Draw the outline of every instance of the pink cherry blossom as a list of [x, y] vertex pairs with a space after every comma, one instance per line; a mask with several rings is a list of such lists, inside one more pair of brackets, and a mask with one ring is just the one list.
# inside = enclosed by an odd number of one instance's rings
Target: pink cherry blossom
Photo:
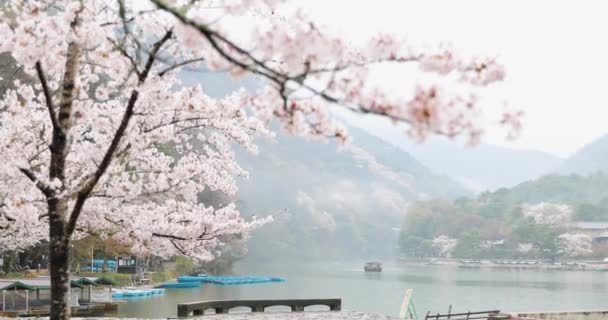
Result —
[[[379, 34], [362, 46], [353, 45], [291, 4], [281, 0], [138, 1], [145, 9], [132, 8], [128, 1], [7, 0], [5, 11], [0, 13], [0, 52], [7, 52], [32, 81], [16, 81], [0, 100], [0, 217], [0, 247], [16, 251], [48, 239], [51, 252], [51, 278], [56, 296], [51, 309], [51, 319], [63, 319], [69, 316], [67, 304], [67, 250], [70, 240], [92, 233], [105, 237], [113, 237], [130, 246], [136, 254], [165, 256], [188, 255], [205, 261], [216, 257], [224, 239], [247, 234], [272, 218], [243, 219], [234, 203], [218, 208], [199, 202], [199, 193], [208, 189], [234, 195], [237, 191], [237, 179], [249, 175], [235, 160], [234, 147], [257, 153], [254, 138], [269, 134], [265, 124], [276, 118], [290, 133], [312, 137], [348, 140], [347, 132], [331, 110], [340, 107], [357, 113], [378, 115], [409, 126], [409, 136], [421, 141], [433, 134], [455, 137], [463, 135], [476, 142], [483, 131], [477, 120], [481, 111], [476, 98], [483, 88], [505, 78], [504, 68], [494, 58], [464, 57], [442, 45], [436, 50], [423, 50], [398, 35]], [[181, 70], [224, 71], [238, 77], [253, 75], [264, 84], [258, 92], [239, 91], [222, 98], [211, 98], [200, 84], [186, 85], [180, 79]], [[448, 79], [455, 86], [430, 83], [400, 90], [401, 95], [372, 81], [377, 66], [397, 66], [406, 64], [416, 66], [421, 72]], [[446, 257], [458, 241], [444, 236], [433, 241]], [[498, 121], [519, 130], [519, 113], [512, 113]]]

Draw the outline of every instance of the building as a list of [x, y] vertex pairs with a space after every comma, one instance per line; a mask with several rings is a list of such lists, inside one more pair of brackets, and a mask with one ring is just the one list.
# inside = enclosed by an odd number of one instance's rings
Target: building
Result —
[[133, 274], [137, 274], [138, 272], [138, 261], [136, 257], [130, 256], [118, 256], [120, 257], [116, 257], [116, 266], [117, 264], [116, 271], [119, 273]]
[[571, 223], [568, 227], [568, 232], [573, 233], [580, 233], [585, 234], [592, 237], [594, 244], [608, 244], [608, 222], [579, 221]]
[[569, 232], [574, 233], [581, 233], [586, 234], [592, 237], [600, 236], [598, 235], [608, 232], [608, 222], [600, 222], [580, 221], [576, 221], [578, 222], [573, 222], [568, 225]]
[[[13, 279], [0, 279], [0, 317], [9, 316], [41, 316], [48, 315], [50, 307], [50, 288], [51, 284], [50, 277], [46, 276], [42, 276], [35, 278]], [[117, 307], [116, 303], [112, 302], [111, 297], [111, 288], [114, 283], [110, 279], [103, 277], [90, 277], [88, 278], [71, 278], [70, 285], [70, 304], [73, 311], [82, 312], [98, 312]], [[92, 287], [102, 287], [101, 291], [96, 291], [103, 294], [101, 300], [96, 298]], [[82, 313], [74, 313], [77, 315]]]

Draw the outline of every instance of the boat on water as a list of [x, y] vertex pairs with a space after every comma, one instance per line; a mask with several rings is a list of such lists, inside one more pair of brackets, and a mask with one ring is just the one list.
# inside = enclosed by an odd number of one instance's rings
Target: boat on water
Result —
[[381, 272], [382, 270], [382, 265], [381, 263], [376, 261], [371, 261], [373, 262], [367, 262], [364, 266], [364, 271], [367, 272]]
[[157, 287], [162, 288], [197, 288], [201, 286], [201, 282], [168, 282], [166, 283], [161, 284]]
[[254, 284], [276, 282], [283, 282], [286, 280], [284, 278], [274, 277], [265, 277], [243, 276], [217, 276], [200, 275], [196, 276], [181, 276], [176, 279], [180, 283], [187, 283], [191, 282], [200, 283], [206, 283], [220, 285], [231, 285]]
[[164, 294], [166, 290], [159, 288], [142, 288], [140, 289], [136, 287], [128, 287], [120, 289], [112, 288], [112, 298], [140, 297]]

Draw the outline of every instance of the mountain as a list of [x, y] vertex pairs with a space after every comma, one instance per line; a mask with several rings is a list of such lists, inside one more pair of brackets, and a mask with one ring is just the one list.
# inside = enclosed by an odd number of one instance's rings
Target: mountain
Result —
[[600, 171], [608, 173], [608, 135], [604, 135], [581, 148], [572, 156], [565, 161], [555, 172], [559, 174], [577, 174], [586, 175]]
[[422, 143], [417, 143], [408, 138], [403, 128], [384, 123], [375, 123], [371, 121], [356, 119], [352, 117], [346, 117], [346, 122], [364, 129], [376, 136], [404, 150], [437, 174], [445, 175], [465, 185], [476, 192], [514, 186], [522, 182], [534, 179], [551, 172], [560, 165], [563, 160], [553, 155], [539, 151], [508, 148], [484, 144], [473, 147], [465, 147], [461, 142], [457, 142], [441, 137], [433, 137]]
[[599, 204], [608, 206], [608, 174], [599, 172], [583, 176], [574, 174], [570, 175], [561, 175], [553, 174], [544, 176], [540, 178], [522, 183], [510, 189], [504, 188], [499, 189], [493, 192], [485, 192], [479, 195], [484, 199], [501, 199], [501, 202], [516, 203], [537, 203], [541, 202], [564, 203], [574, 205], [586, 204], [597, 205]]
[[423, 144], [417, 144], [402, 138], [395, 143], [404, 150], [408, 152], [435, 172], [445, 174], [477, 191], [486, 190], [492, 190], [503, 187], [512, 187], [522, 182], [537, 178], [550, 172], [561, 163], [562, 159], [547, 153], [531, 150], [524, 150], [507, 148], [484, 144], [474, 147], [464, 147], [454, 142], [439, 138], [431, 139]]
[[272, 256], [320, 258], [324, 257], [345, 258], [381, 257], [394, 254], [399, 227], [409, 203], [416, 200], [432, 197], [454, 198], [473, 194], [469, 190], [448, 178], [434, 174], [407, 153], [361, 130], [348, 130], [353, 139], [352, 145], [341, 147], [333, 141], [313, 141], [288, 135], [279, 130], [275, 139], [259, 140], [259, 155], [250, 155], [240, 151], [236, 158], [251, 174], [249, 179], [241, 181], [238, 195], [240, 208], [244, 215], [274, 215], [275, 221], [255, 232], [250, 241], [250, 258], [264, 259]]

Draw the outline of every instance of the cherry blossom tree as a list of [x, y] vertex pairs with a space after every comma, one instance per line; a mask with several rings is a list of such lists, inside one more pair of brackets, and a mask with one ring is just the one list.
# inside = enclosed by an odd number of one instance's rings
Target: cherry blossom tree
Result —
[[556, 242], [558, 249], [558, 253], [564, 256], [569, 257], [580, 257], [589, 256], [592, 252], [592, 239], [589, 235], [583, 234], [574, 234], [564, 233], [557, 237]]
[[436, 237], [432, 240], [432, 246], [437, 249], [440, 255], [447, 258], [450, 258], [453, 252], [458, 244], [458, 239], [451, 238], [446, 235], [441, 235]]
[[519, 253], [526, 254], [530, 253], [534, 248], [534, 244], [532, 243], [518, 243], [517, 250]]
[[572, 218], [573, 210], [572, 206], [565, 204], [549, 203], [545, 202], [534, 204], [522, 204], [522, 211], [524, 216], [533, 218], [536, 224], [557, 225], [562, 225], [569, 222]]
[[[492, 58], [466, 58], [444, 47], [424, 51], [394, 35], [379, 34], [362, 47], [353, 46], [288, 2], [277, 0], [153, 1], [69, 0], [6, 0], [0, 19], [0, 52], [8, 52], [31, 81], [14, 80], [0, 102], [0, 240], [6, 248], [19, 249], [46, 238], [50, 247], [51, 319], [68, 319], [69, 241], [87, 234], [112, 237], [130, 246], [136, 254], [189, 255], [204, 260], [213, 258], [222, 237], [247, 233], [268, 219], [243, 220], [233, 203], [217, 208], [198, 202], [197, 195], [204, 190], [216, 190], [230, 195], [236, 192], [235, 177], [248, 175], [234, 160], [233, 144], [255, 153], [254, 137], [267, 134], [264, 124], [274, 117], [291, 133], [346, 140], [346, 131], [333, 119], [332, 110], [339, 107], [358, 113], [379, 115], [409, 125], [409, 136], [421, 140], [431, 134], [468, 137], [474, 143], [482, 133], [477, 93], [484, 87], [504, 78], [504, 68]], [[178, 75], [183, 69], [229, 72], [234, 76], [255, 75], [267, 85], [257, 93], [239, 91], [220, 100], [208, 97], [203, 86], [182, 84]], [[440, 85], [419, 85], [409, 96], [398, 96], [370, 81], [375, 66], [412, 64], [453, 84], [456, 91]], [[506, 113], [495, 120], [515, 130], [520, 126], [519, 113]]]

